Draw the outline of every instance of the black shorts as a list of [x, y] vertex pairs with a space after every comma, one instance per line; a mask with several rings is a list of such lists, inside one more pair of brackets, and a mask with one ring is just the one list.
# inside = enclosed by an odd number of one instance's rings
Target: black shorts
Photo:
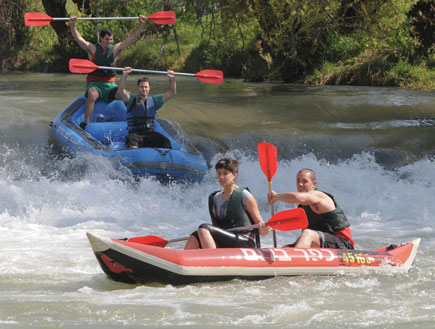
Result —
[[320, 246], [321, 248], [342, 249], [354, 249], [350, 241], [344, 238], [336, 236], [332, 234], [324, 232], [318, 231], [316, 231], [319, 237], [320, 241]]
[[[336, 236], [332, 234], [320, 231], [316, 231], [319, 237], [320, 243], [320, 247], [322, 248], [339, 249], [354, 249], [354, 248], [350, 241], [344, 238]], [[291, 247], [291, 248], [295, 247], [296, 243], [295, 241], [295, 243], [284, 246], [285, 247]]]
[[172, 146], [170, 140], [161, 134], [153, 131], [149, 132], [145, 131], [135, 131], [129, 133], [127, 137], [126, 144], [127, 148], [136, 147], [144, 147], [161, 148], [165, 148], [172, 149]]
[[[255, 240], [249, 237], [244, 234], [241, 234], [237, 232], [231, 232], [227, 230], [214, 226], [210, 224], [203, 224], [199, 226], [199, 228], [208, 229], [216, 244], [216, 248], [255, 248]], [[200, 240], [197, 231], [196, 231], [191, 234], [197, 239], [200, 248], [202, 248]]]

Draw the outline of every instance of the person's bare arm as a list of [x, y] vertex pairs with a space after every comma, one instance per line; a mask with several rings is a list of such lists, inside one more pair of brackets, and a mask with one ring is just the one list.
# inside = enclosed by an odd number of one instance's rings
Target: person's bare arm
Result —
[[[264, 224], [264, 221], [258, 208], [258, 204], [253, 196], [246, 201], [245, 205], [251, 217], [255, 224]], [[264, 225], [259, 228], [260, 235], [264, 236], [266, 235], [273, 229], [269, 227]]]
[[114, 58], [116, 59], [122, 50], [126, 49], [127, 48], [133, 43], [134, 43], [141, 32], [144, 28], [147, 20], [145, 16], [143, 15], [139, 15], [139, 19], [140, 23], [139, 27], [130, 34], [125, 40], [114, 45]]
[[313, 190], [309, 192], [293, 192], [277, 193], [274, 191], [268, 194], [268, 198], [269, 204], [273, 204], [277, 201], [281, 201], [294, 204], [311, 205], [320, 202], [323, 197], [324, 193]]
[[131, 73], [132, 68], [130, 67], [125, 67], [121, 77], [115, 97], [117, 99], [119, 99], [125, 102], [126, 103], [129, 101], [130, 97], [130, 93], [125, 88], [128, 74]]
[[88, 56], [90, 61], [95, 53], [96, 49], [95, 45], [90, 42], [89, 42], [83, 38], [77, 29], [75, 25], [77, 21], [77, 16], [71, 16], [69, 21], [71, 34], [80, 47], [88, 53]]
[[320, 213], [331, 211], [335, 209], [335, 205], [333, 200], [326, 194], [322, 192], [315, 190], [307, 192], [293, 192], [277, 193], [274, 191], [268, 194], [268, 203], [272, 205], [277, 201], [281, 201], [294, 204], [309, 205], [315, 212]]
[[170, 70], [168, 70], [168, 74], [170, 85], [169, 90], [163, 94], [163, 103], [165, 103], [170, 100], [170, 99], [176, 95], [176, 83], [175, 79], [174, 72]]

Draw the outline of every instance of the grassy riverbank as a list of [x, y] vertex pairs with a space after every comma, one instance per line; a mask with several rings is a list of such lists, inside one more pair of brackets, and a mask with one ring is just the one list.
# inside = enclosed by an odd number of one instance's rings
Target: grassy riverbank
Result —
[[413, 65], [404, 61], [396, 63], [390, 63], [381, 59], [365, 58], [356, 58], [353, 62], [347, 63], [334, 63], [326, 62], [318, 69], [304, 79], [303, 82], [307, 84], [315, 84], [320, 85], [324, 84], [335, 85], [342, 85], [346, 84], [353, 85], [390, 86], [414, 89], [418, 89], [435, 90], [435, 70], [428, 68], [427, 64]]

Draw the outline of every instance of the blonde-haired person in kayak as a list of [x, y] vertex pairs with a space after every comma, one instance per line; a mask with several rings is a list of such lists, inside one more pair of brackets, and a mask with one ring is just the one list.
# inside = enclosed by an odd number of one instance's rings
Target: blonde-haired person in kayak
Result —
[[256, 224], [260, 224], [264, 223], [254, 197], [247, 188], [239, 187], [235, 183], [238, 173], [239, 161], [228, 158], [223, 158], [218, 161], [215, 166], [218, 182], [223, 187], [223, 191], [216, 191], [209, 196], [209, 208], [212, 224], [203, 224], [198, 227], [198, 230], [191, 234], [185, 246], [185, 249], [196, 249], [200, 248], [204, 249], [219, 248], [260, 248], [259, 233], [264, 236], [270, 232], [271, 228], [263, 226], [259, 229], [255, 229], [233, 232], [229, 231], [228, 229]]
[[353, 249], [354, 247], [350, 225], [343, 211], [337, 204], [332, 195], [326, 192], [320, 190], [316, 188], [317, 183], [316, 176], [313, 170], [306, 168], [300, 170], [297, 174], [296, 180], [297, 192], [276, 193], [275, 191], [268, 193], [268, 198], [269, 204], [273, 205], [276, 201], [281, 201], [293, 204], [297, 203], [306, 212], [309, 224], [308, 228], [304, 229], [295, 244], [288, 245], [288, 247], [307, 248]]

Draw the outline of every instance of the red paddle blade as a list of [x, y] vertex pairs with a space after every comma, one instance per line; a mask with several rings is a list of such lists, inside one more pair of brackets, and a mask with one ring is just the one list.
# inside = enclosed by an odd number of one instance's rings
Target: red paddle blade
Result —
[[135, 237], [128, 239], [128, 242], [132, 242], [134, 243], [150, 245], [163, 248], [167, 245], [169, 241], [159, 237], [157, 236], [151, 235], [149, 236]]
[[218, 70], [203, 70], [193, 75], [196, 77], [200, 80], [206, 83], [218, 84], [222, 84], [223, 82], [223, 72]]
[[176, 23], [176, 15], [174, 11], [158, 11], [160, 12], [156, 12], [151, 15], [147, 17], [147, 19], [157, 24], [167, 24], [171, 25]]
[[100, 67], [88, 60], [76, 59], [72, 58], [74, 59], [70, 59], [69, 64], [69, 70], [73, 73], [89, 73], [94, 71]]
[[52, 21], [53, 21], [53, 18], [43, 13], [25, 13], [24, 18], [26, 27], [27, 26], [42, 26], [46, 25]]
[[277, 170], [277, 150], [275, 146], [271, 144], [263, 142], [259, 142], [258, 145], [258, 152], [260, 165], [262, 170], [267, 177], [268, 182], [272, 182], [271, 181]]
[[308, 226], [308, 222], [307, 217], [305, 211], [301, 208], [295, 208], [279, 212], [272, 217], [266, 224], [266, 225], [271, 227], [277, 230], [283, 231], [287, 231], [306, 228]]

